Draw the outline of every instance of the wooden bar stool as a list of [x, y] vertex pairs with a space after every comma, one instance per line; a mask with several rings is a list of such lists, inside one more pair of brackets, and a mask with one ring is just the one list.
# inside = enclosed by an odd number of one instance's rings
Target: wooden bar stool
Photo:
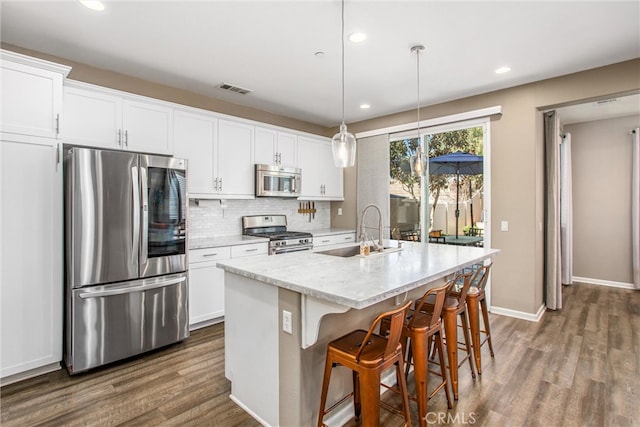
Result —
[[[458, 369], [467, 359], [471, 370], [472, 378], [476, 377], [472, 361], [472, 354], [469, 333], [469, 327], [466, 312], [466, 296], [471, 285], [471, 280], [472, 272], [465, 272], [457, 275], [453, 280], [454, 284], [458, 283], [462, 280], [462, 286], [459, 292], [454, 292], [453, 288], [447, 295], [441, 315], [444, 321], [444, 329], [445, 333], [451, 383], [454, 399], [458, 401]], [[467, 355], [458, 363], [457, 319], [459, 316], [461, 318], [464, 341], [463, 346], [459, 349], [466, 350]], [[432, 295], [427, 298], [423, 306], [422, 311], [429, 313], [433, 312], [435, 305], [435, 297]]]
[[[406, 312], [413, 301], [409, 301], [402, 306], [381, 314], [375, 319], [368, 331], [356, 330], [328, 344], [317, 427], [324, 426], [323, 420], [325, 415], [353, 395], [356, 421], [362, 415], [362, 426], [379, 426], [380, 381], [381, 373], [392, 365], [396, 365], [396, 375], [398, 379], [403, 400], [403, 413], [405, 420], [405, 425], [411, 426], [406, 384], [404, 373], [403, 349], [400, 340]], [[343, 398], [331, 407], [325, 410], [328, 387], [333, 367], [339, 365], [345, 366], [353, 371], [353, 381], [354, 391]], [[390, 325], [388, 338], [372, 333], [384, 317], [390, 317]]]
[[[416, 397], [408, 396], [417, 402], [420, 426], [426, 426], [428, 401], [441, 389], [445, 390], [448, 406], [452, 408], [451, 398], [447, 384], [447, 378], [444, 355], [441, 314], [447, 293], [451, 288], [454, 282], [449, 282], [440, 287], [429, 289], [415, 305], [415, 310], [410, 310], [404, 324], [402, 334], [404, 347], [408, 346], [408, 350], [403, 352], [408, 356], [405, 365], [405, 376], [408, 376], [411, 364], [415, 364], [413, 373], [415, 381]], [[435, 341], [435, 347], [439, 355], [440, 373], [429, 370], [428, 364], [429, 352], [432, 341]], [[428, 394], [428, 375], [430, 371], [442, 377], [442, 382], [436, 386], [432, 392]], [[433, 295], [435, 299], [432, 312], [428, 314], [422, 311], [425, 301]], [[388, 329], [390, 321], [386, 318], [382, 321], [380, 330], [382, 335]], [[397, 388], [382, 385], [394, 391], [398, 392]]]
[[[494, 353], [491, 338], [488, 313], [486, 301], [485, 289], [492, 263], [478, 268], [471, 281], [472, 285], [467, 293], [466, 298], [468, 308], [470, 328], [476, 367], [478, 374], [482, 374], [481, 361], [481, 346], [488, 341], [491, 357], [494, 357]], [[480, 329], [479, 320], [479, 306], [482, 312], [484, 329]], [[481, 342], [481, 333], [485, 334], [485, 339]]]

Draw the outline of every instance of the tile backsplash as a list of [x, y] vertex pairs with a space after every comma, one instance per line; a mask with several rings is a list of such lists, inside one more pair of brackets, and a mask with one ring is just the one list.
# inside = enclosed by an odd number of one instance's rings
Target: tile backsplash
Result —
[[315, 218], [309, 221], [309, 214], [301, 214], [297, 212], [302, 202], [294, 199], [262, 198], [258, 198], [250, 200], [210, 200], [200, 199], [198, 207], [193, 199], [189, 201], [189, 239], [208, 237], [225, 236], [242, 234], [241, 216], [250, 215], [260, 215], [279, 214], [286, 215], [288, 224], [287, 228], [292, 231], [310, 231], [330, 227], [330, 202], [315, 202], [316, 213]]

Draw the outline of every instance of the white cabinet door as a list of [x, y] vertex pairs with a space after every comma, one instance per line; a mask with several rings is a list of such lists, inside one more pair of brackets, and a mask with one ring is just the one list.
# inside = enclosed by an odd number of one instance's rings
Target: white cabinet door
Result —
[[52, 138], [57, 138], [62, 109], [62, 88], [63, 74], [56, 72], [38, 68], [9, 60], [10, 55], [3, 51], [0, 83], [1, 101], [1, 116], [0, 128], [2, 132]]
[[247, 124], [224, 120], [218, 120], [218, 145], [217, 168], [218, 190], [220, 194], [230, 198], [255, 198], [254, 169], [253, 151], [254, 147], [254, 127]]
[[256, 127], [255, 132], [254, 157], [255, 163], [260, 164], [276, 165], [289, 168], [297, 167], [297, 135], [264, 128]]
[[173, 110], [168, 107], [150, 102], [141, 102], [129, 100], [124, 100], [122, 109], [123, 113], [124, 148], [132, 151], [173, 155], [173, 141], [172, 137], [173, 117]]
[[256, 164], [263, 164], [272, 165], [277, 164], [277, 141], [278, 133], [274, 130], [257, 127], [255, 129], [254, 158]]
[[277, 143], [277, 149], [279, 164], [284, 167], [297, 167], [297, 135], [282, 132], [278, 132]]
[[64, 87], [64, 103], [65, 115], [63, 131], [62, 135], [65, 143], [111, 149], [122, 149], [123, 138], [122, 132], [122, 105], [121, 98], [100, 92], [84, 90], [71, 87]]
[[190, 325], [197, 325], [210, 320], [222, 317], [224, 314], [224, 271], [216, 267], [216, 261], [225, 260], [231, 258], [231, 251], [229, 247], [219, 247], [215, 248], [191, 250], [189, 254], [190, 259], [196, 261], [189, 264], [189, 309]]
[[57, 142], [43, 143], [41, 139], [16, 141], [4, 140], [0, 142], [1, 225], [0, 232], [1, 252], [0, 267], [0, 328], [0, 374], [1, 378], [58, 363], [62, 360], [63, 291], [62, 274], [62, 166], [58, 163]]
[[303, 137], [298, 137], [298, 164], [302, 171], [302, 188], [300, 199], [307, 200], [344, 200], [343, 179], [343, 170], [334, 166], [330, 142]]
[[64, 89], [65, 115], [62, 130], [65, 143], [111, 149], [119, 149], [147, 153], [173, 155], [173, 108], [163, 102], [124, 93], [78, 82], [68, 81]]
[[178, 158], [184, 158], [188, 160], [188, 189], [190, 197], [211, 195], [215, 193], [214, 180], [214, 149], [216, 145], [217, 131], [217, 120], [209, 115], [202, 115], [179, 111], [174, 113], [174, 155]]
[[333, 155], [331, 145], [330, 143], [322, 143], [319, 148], [320, 154], [319, 159], [320, 165], [321, 181], [323, 185], [322, 192], [322, 197], [332, 200], [343, 200], [344, 196], [343, 181], [343, 168], [335, 167], [333, 160]]
[[298, 166], [302, 171], [302, 182], [300, 199], [317, 199], [322, 197], [321, 191], [322, 187], [320, 171], [320, 163], [319, 159], [320, 153], [320, 144], [316, 141], [308, 138], [300, 137], [298, 140]]

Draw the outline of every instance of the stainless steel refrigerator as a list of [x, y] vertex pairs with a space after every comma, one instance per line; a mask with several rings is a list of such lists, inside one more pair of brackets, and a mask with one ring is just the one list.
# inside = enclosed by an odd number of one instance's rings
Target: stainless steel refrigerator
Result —
[[187, 170], [185, 160], [120, 151], [100, 150], [67, 146], [64, 157], [65, 237], [65, 363], [69, 373], [76, 373], [183, 340], [188, 336], [187, 210], [188, 204], [186, 189]]

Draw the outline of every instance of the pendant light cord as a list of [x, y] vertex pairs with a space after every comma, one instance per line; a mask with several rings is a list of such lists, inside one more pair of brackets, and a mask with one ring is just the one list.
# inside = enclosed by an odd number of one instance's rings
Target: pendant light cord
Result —
[[341, 51], [342, 59], [341, 57], [342, 65], [342, 124], [345, 125], [345, 64], [344, 66], [345, 59], [344, 26], [345, 21], [344, 16], [344, 0], [342, 0], [342, 4], [341, 27], [341, 41], [342, 53]]

